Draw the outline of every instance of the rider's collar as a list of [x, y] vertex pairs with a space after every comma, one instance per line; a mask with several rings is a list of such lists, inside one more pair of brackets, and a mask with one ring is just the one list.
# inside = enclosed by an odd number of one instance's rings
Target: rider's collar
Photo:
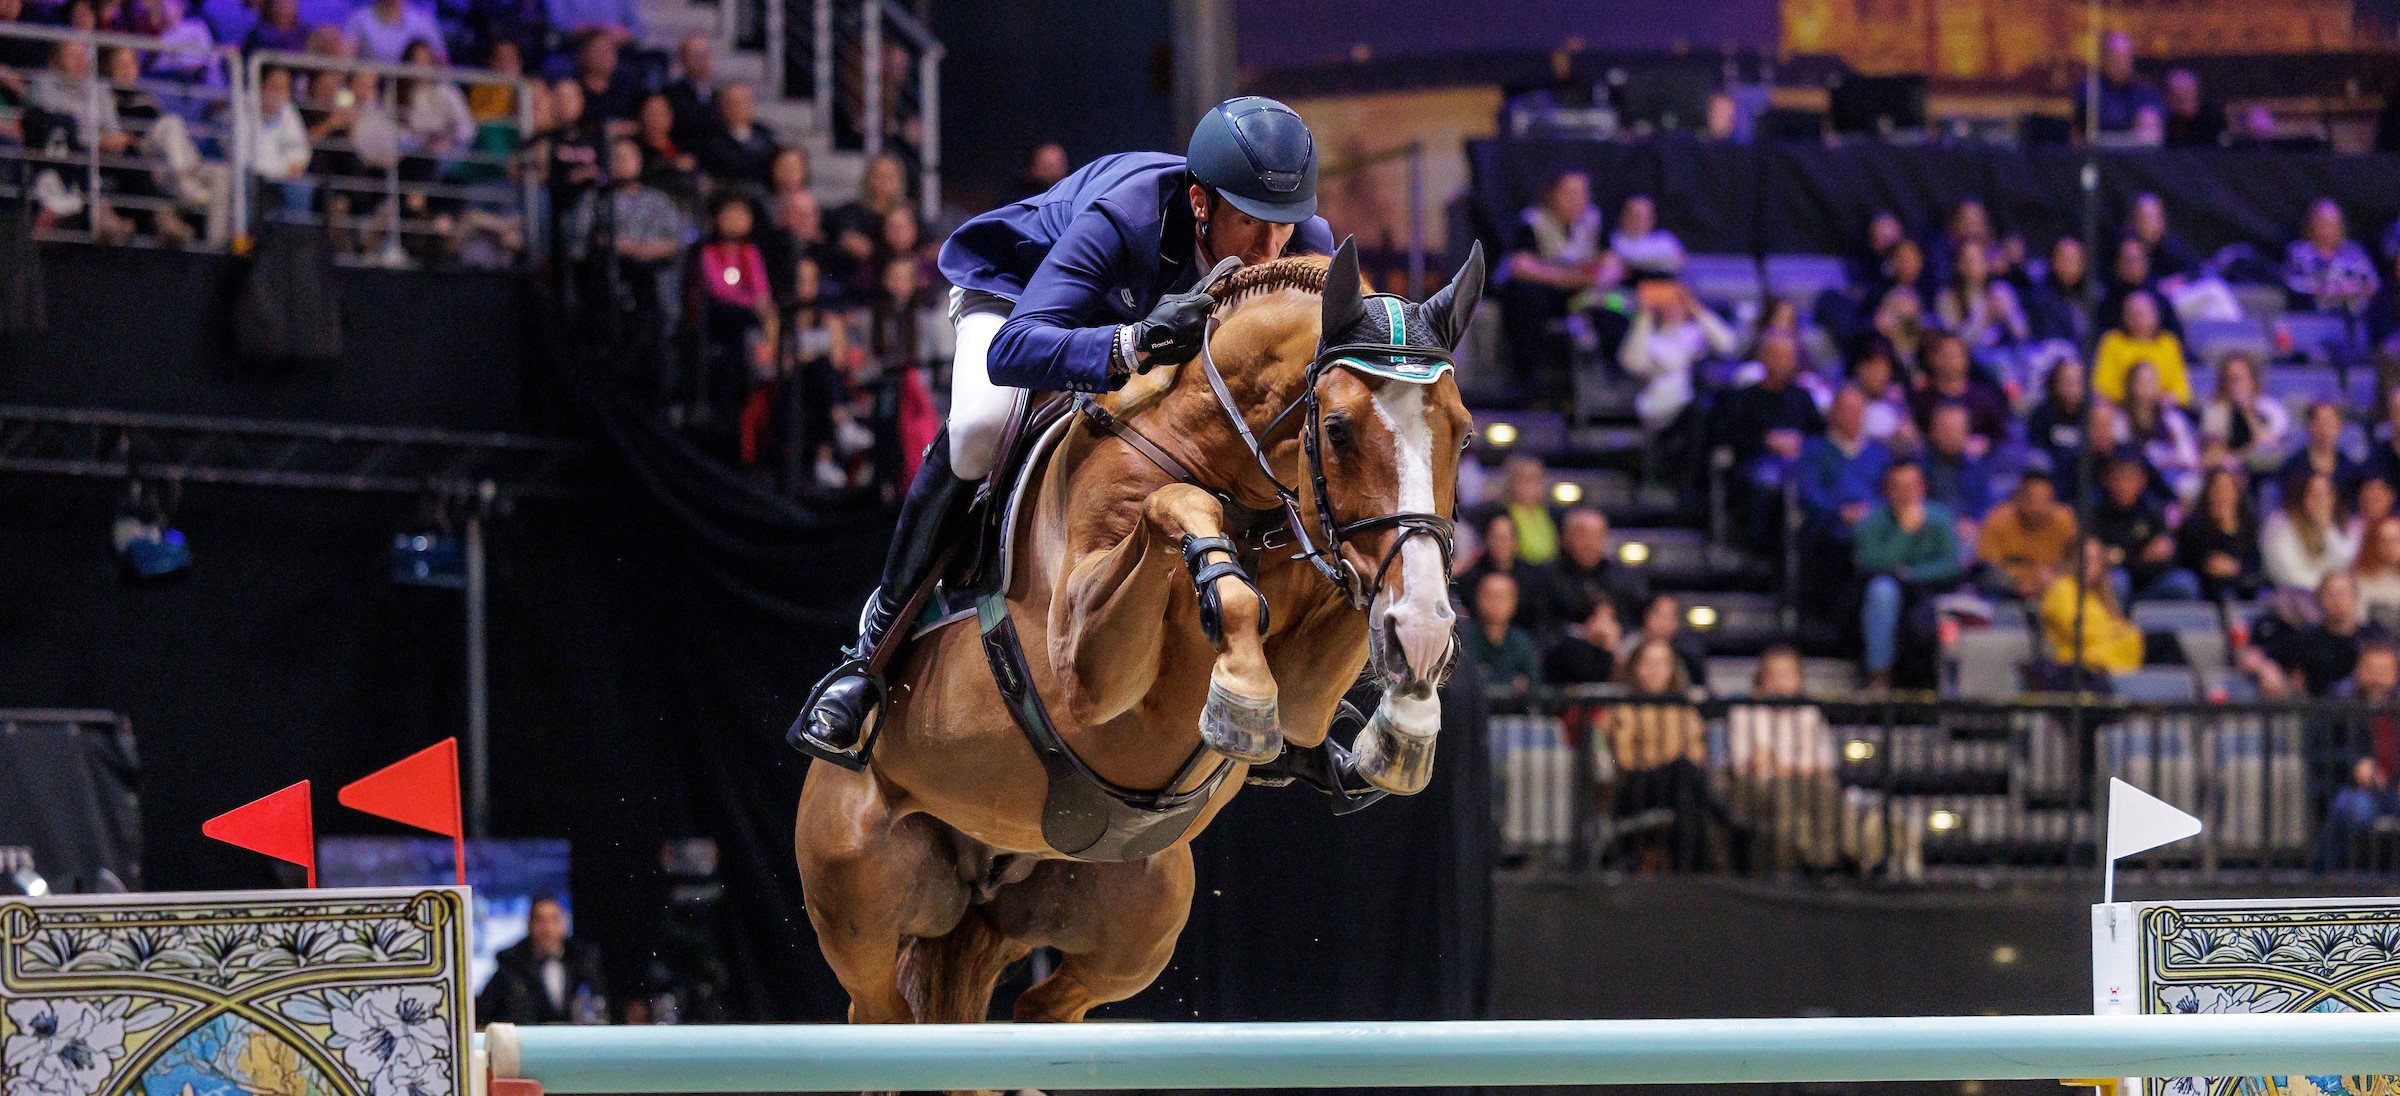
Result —
[[1373, 294], [1366, 297], [1359, 318], [1336, 336], [1326, 337], [1320, 356], [1325, 365], [1338, 365], [1368, 375], [1415, 384], [1431, 383], [1453, 369], [1450, 352], [1438, 339], [1416, 304], [1393, 294]]

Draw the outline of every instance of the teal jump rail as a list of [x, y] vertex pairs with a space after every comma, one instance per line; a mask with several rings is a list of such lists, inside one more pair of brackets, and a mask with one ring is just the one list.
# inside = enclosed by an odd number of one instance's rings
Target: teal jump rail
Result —
[[1157, 1089], [1779, 1083], [2208, 1076], [2400, 1075], [2400, 1014], [2310, 1013], [2300, 1014], [2151, 1016], [2049, 1016], [1681, 1020], [862, 1026], [492, 1027], [487, 1038], [494, 1077], [537, 1081], [546, 1094], [697, 1093], [985, 1089]]

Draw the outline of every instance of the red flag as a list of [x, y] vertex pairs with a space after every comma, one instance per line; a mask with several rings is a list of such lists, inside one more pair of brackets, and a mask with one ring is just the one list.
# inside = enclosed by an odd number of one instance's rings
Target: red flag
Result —
[[341, 788], [336, 799], [347, 807], [453, 838], [458, 882], [464, 884], [462, 811], [456, 738], [448, 738]]
[[310, 783], [305, 780], [205, 821], [202, 827], [205, 836], [307, 868], [308, 886], [316, 886], [316, 872]]

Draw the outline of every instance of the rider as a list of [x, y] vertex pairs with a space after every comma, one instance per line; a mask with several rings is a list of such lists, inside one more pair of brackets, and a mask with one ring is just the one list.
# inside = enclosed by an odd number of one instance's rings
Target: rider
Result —
[[931, 447], [904, 501], [881, 581], [862, 613], [860, 636], [844, 663], [822, 680], [786, 738], [802, 752], [854, 769], [865, 764], [859, 733], [883, 693], [866, 664], [934, 567], [981, 480], [996, 468], [1008, 424], [1025, 391], [1113, 391], [1155, 364], [1183, 364], [1198, 353], [1213, 303], [1198, 281], [1224, 258], [1255, 264], [1289, 253], [1331, 253], [1333, 242], [1325, 220], [1315, 216], [1318, 162], [1312, 136], [1295, 111], [1273, 99], [1240, 96], [1214, 107], [1198, 122], [1185, 156], [1131, 152], [1099, 158], [1034, 197], [969, 220], [945, 242], [938, 262], [952, 289], [956, 342], [947, 433]]

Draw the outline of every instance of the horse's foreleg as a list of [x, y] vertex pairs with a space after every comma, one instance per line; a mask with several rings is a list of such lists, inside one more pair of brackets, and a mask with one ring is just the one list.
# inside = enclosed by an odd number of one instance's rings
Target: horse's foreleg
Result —
[[1173, 611], [1180, 588], [1194, 588], [1199, 574], [1213, 576], [1199, 591], [1202, 616], [1215, 622], [1217, 651], [1200, 733], [1213, 749], [1242, 761], [1269, 761], [1282, 751], [1275, 681], [1267, 663], [1262, 635], [1266, 609], [1263, 599], [1239, 568], [1211, 567], [1232, 560], [1230, 551], [1196, 551], [1186, 560], [1186, 542], [1225, 536], [1222, 504], [1201, 488], [1176, 483], [1157, 490], [1144, 501], [1141, 520], [1120, 544], [1078, 562], [1054, 605], [1051, 629], [1053, 664], [1061, 668], [1062, 698], [1072, 719], [1088, 724], [1114, 717], [1141, 702], [1156, 677], [1161, 650], [1177, 638], [1166, 629], [1190, 624]]
[[1429, 688], [1411, 691], [1387, 690], [1367, 726], [1360, 731], [1353, 745], [1353, 768], [1370, 784], [1396, 795], [1411, 795], [1423, 790], [1430, 780], [1440, 721], [1439, 693]]

